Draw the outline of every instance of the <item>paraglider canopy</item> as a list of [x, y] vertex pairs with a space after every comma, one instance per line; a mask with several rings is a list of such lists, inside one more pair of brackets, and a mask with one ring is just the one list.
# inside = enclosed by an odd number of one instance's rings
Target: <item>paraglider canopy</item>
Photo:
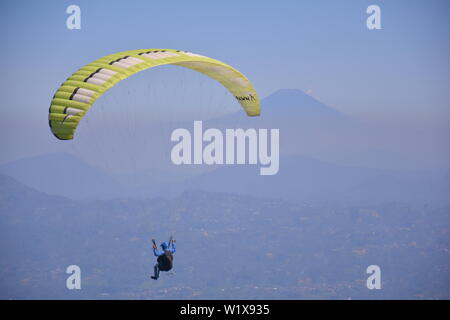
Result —
[[227, 64], [211, 58], [186, 51], [167, 49], [139, 49], [112, 54], [101, 58], [86, 65], [71, 75], [56, 92], [51, 102], [49, 113], [49, 124], [52, 132], [58, 139], [65, 140], [73, 139], [76, 128], [83, 117], [97, 99], [117, 83], [140, 71], [162, 65], [177, 65], [200, 72], [220, 82], [237, 100], [249, 116], [258, 116], [260, 112], [260, 103], [256, 91], [250, 81], [240, 72]]

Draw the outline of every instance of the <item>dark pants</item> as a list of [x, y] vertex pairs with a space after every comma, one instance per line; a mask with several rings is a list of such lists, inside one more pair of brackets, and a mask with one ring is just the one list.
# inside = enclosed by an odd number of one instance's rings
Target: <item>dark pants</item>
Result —
[[160, 270], [159, 268], [159, 264], [157, 264], [159, 263], [155, 264], [154, 269], [154, 276], [157, 280], [159, 277]]

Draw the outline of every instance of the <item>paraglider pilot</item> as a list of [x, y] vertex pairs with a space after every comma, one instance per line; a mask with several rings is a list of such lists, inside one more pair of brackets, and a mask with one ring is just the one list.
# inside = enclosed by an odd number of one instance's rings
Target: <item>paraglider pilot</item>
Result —
[[153, 250], [154, 254], [157, 258], [157, 262], [154, 267], [154, 276], [151, 276], [152, 279], [157, 280], [159, 276], [160, 271], [168, 271], [172, 269], [173, 265], [173, 255], [176, 251], [175, 240], [171, 238], [168, 242], [163, 242], [160, 246], [162, 250], [158, 250], [156, 243], [154, 239], [152, 239], [153, 245]]

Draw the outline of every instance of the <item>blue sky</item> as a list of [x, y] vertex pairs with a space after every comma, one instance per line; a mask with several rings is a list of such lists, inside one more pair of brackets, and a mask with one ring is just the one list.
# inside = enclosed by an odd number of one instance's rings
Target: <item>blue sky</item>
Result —
[[[0, 110], [3, 118], [23, 126], [24, 117], [38, 125], [46, 123], [48, 105], [55, 90], [75, 70], [85, 64], [104, 55], [123, 50], [142, 48], [174, 48], [200, 53], [228, 63], [240, 70], [253, 82], [262, 98], [281, 88], [299, 88], [340, 111], [361, 116], [391, 119], [413, 119], [450, 120], [450, 68], [449, 23], [450, 1], [419, 1], [415, 0], [379, 1], [348, 0], [342, 1], [325, 0], [305, 1], [174, 1], [1, 1], [0, 33], [2, 38], [0, 92], [3, 98]], [[366, 8], [372, 4], [380, 5], [382, 15], [382, 30], [369, 31], [366, 27]], [[65, 23], [67, 18], [66, 9], [71, 4], [80, 5], [82, 14], [82, 30], [67, 30]], [[170, 85], [166, 90], [170, 94]]]
[[[414, 111], [421, 113], [448, 112], [449, 84], [449, 24], [446, 14], [450, 8], [448, 1], [347, 1], [131, 1], [126, 3], [115, 1], [16, 1], [2, 2], [2, 18], [0, 23], [4, 49], [1, 53], [2, 89], [18, 94], [26, 88], [39, 98], [44, 92], [48, 97], [61, 81], [82, 64], [115, 51], [147, 47], [179, 48], [201, 53], [229, 63], [241, 70], [253, 81], [261, 96], [266, 96], [279, 88], [298, 88], [310, 91], [323, 101], [343, 111], [362, 113], [400, 113]], [[383, 30], [370, 31], [365, 27], [366, 9], [371, 4], [381, 5]], [[69, 30], [65, 27], [66, 7], [71, 4], [80, 5], [82, 12], [82, 30]], [[19, 83], [11, 83], [11, 77], [20, 79]], [[42, 82], [36, 85], [38, 77]]]

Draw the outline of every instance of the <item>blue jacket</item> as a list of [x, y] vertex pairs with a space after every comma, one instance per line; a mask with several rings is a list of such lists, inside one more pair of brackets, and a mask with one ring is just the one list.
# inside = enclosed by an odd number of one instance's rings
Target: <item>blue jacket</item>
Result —
[[157, 248], [153, 248], [153, 251], [155, 256], [159, 256], [163, 255], [165, 251], [169, 251], [173, 253], [177, 252], [176, 251], [176, 247], [174, 242], [172, 242], [170, 248], [169, 245], [167, 242], [163, 242], [160, 246], [161, 246], [162, 250], [158, 250]]

